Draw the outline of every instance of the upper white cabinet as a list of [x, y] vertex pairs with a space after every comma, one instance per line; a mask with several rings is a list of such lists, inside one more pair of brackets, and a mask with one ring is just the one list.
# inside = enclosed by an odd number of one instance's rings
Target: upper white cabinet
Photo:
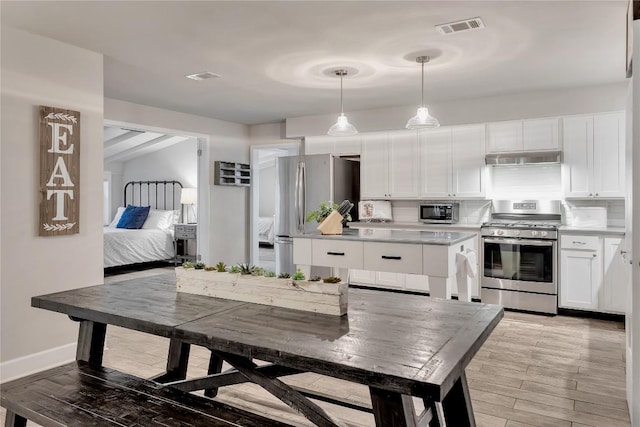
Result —
[[551, 150], [560, 150], [560, 144], [558, 127], [559, 119], [556, 118], [543, 119], [521, 120], [491, 123], [487, 124], [487, 152], [492, 153]]
[[422, 170], [422, 180], [421, 196], [431, 198], [481, 198], [485, 196], [486, 171], [485, 162], [485, 125], [468, 125], [442, 128], [420, 132], [420, 146]]
[[569, 117], [563, 119], [564, 158], [563, 167], [563, 185], [565, 197], [588, 198], [592, 197], [607, 198], [625, 197], [625, 154], [624, 113], [610, 113], [601, 115]]
[[357, 155], [361, 153], [361, 135], [356, 135], [354, 136], [341, 137], [323, 136], [314, 136], [305, 138], [305, 154], [322, 154], [345, 155]]
[[417, 133], [413, 131], [400, 131], [396, 132], [364, 134], [362, 138], [361, 169], [361, 188], [362, 198], [417, 198], [419, 194], [419, 182], [420, 159]]

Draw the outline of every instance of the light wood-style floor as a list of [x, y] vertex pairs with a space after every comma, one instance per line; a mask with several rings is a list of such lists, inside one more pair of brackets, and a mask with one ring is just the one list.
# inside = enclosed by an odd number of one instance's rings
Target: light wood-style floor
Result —
[[[504, 318], [467, 368], [473, 405], [478, 427], [573, 427], [594, 426], [605, 427], [630, 426], [625, 395], [624, 325], [616, 322], [561, 316], [550, 317], [511, 312], [506, 312]], [[144, 377], [149, 377], [163, 372], [168, 348], [168, 340], [162, 338], [109, 326], [104, 362], [107, 366]], [[249, 383], [221, 389], [217, 398], [303, 427], [312, 424], [258, 387]], [[312, 374], [301, 374], [285, 378], [286, 382], [366, 403], [370, 400], [366, 387]], [[371, 415], [326, 404], [320, 404], [330, 413], [349, 426], [374, 426]], [[188, 376], [193, 377], [206, 375], [209, 354], [206, 349], [194, 347], [191, 352]], [[105, 279], [111, 281], [158, 273], [151, 270], [120, 277], [114, 276]]]

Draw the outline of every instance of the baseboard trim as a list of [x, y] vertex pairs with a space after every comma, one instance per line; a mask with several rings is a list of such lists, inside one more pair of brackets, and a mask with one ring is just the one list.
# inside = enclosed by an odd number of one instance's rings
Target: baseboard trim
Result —
[[77, 344], [76, 342], [14, 359], [0, 363], [0, 383], [2, 383], [34, 373], [67, 363], [75, 359]]

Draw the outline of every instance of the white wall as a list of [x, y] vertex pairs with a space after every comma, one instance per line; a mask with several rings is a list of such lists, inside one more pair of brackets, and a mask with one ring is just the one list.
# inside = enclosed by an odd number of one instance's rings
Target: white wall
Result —
[[[63, 315], [29, 307], [32, 296], [103, 283], [102, 197], [103, 163], [103, 59], [102, 55], [4, 26], [1, 30], [1, 158], [1, 252], [0, 263], [1, 327], [0, 374], [3, 380], [74, 358], [78, 324]], [[81, 112], [80, 158], [80, 233], [63, 236], [39, 237], [37, 229], [39, 210], [39, 176], [38, 105], [45, 105], [75, 110]]]
[[249, 126], [192, 115], [105, 98], [104, 103], [105, 119], [121, 124], [169, 133], [208, 138], [210, 143], [203, 150], [204, 158], [208, 158], [209, 176], [205, 179], [201, 176], [200, 185], [199, 198], [201, 204], [200, 213], [208, 207], [209, 214], [207, 218], [199, 217], [200, 253], [204, 255], [203, 262], [208, 264], [220, 261], [230, 264], [249, 261], [249, 190], [245, 187], [230, 187], [213, 185], [214, 161], [219, 160], [249, 163]]
[[275, 194], [276, 174], [275, 159], [270, 165], [259, 169], [259, 184], [260, 188], [259, 203], [259, 216], [264, 217], [273, 216], [275, 213]]
[[[431, 114], [438, 119], [441, 125], [455, 125], [517, 119], [532, 118], [610, 111], [621, 111], [625, 109], [628, 83], [626, 83], [547, 91], [525, 92], [492, 97], [460, 100], [434, 104], [427, 102]], [[404, 106], [378, 109], [345, 112], [350, 122], [361, 132], [404, 129], [408, 119], [415, 114], [415, 106]], [[296, 137], [318, 135], [325, 135], [328, 129], [335, 121], [336, 113], [322, 115], [286, 118], [286, 137]]]

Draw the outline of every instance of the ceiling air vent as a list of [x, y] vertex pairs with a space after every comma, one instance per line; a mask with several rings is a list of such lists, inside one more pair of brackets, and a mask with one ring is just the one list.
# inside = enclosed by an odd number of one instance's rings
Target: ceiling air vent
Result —
[[194, 80], [199, 81], [212, 78], [216, 78], [221, 77], [221, 76], [212, 72], [207, 71], [185, 76], [187, 78]]
[[439, 32], [444, 35], [448, 35], [454, 33], [464, 31], [485, 28], [485, 26], [480, 17], [473, 18], [444, 24], [437, 25], [435, 26], [438, 31]]

